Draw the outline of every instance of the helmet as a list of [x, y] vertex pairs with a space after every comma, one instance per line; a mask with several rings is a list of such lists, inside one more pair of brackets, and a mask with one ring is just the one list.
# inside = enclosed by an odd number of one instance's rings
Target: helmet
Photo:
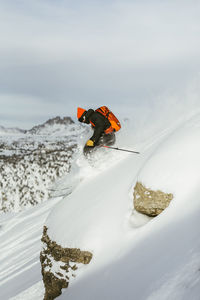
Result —
[[83, 114], [87, 111], [85, 109], [78, 107], [77, 110], [77, 117], [80, 122], [81, 122], [85, 121], [83, 119]]

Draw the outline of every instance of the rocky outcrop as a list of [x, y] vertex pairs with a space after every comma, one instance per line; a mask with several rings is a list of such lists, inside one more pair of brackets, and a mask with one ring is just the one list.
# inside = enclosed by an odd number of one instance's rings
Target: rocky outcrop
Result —
[[173, 198], [173, 194], [169, 193], [165, 193], [159, 190], [154, 191], [150, 189], [145, 187], [142, 183], [138, 182], [137, 182], [134, 188], [134, 206], [137, 211], [144, 214], [149, 216], [154, 217], [158, 215], [168, 206], [170, 202]]
[[48, 227], [44, 226], [42, 241], [44, 246], [41, 252], [40, 257], [42, 272], [43, 279], [45, 290], [44, 300], [52, 300], [59, 296], [62, 292], [62, 288], [67, 288], [71, 279], [76, 276], [76, 273], [80, 265], [85, 264], [89, 264], [92, 258], [92, 253], [86, 251], [82, 251], [77, 248], [63, 248], [54, 241], [51, 241], [47, 233], [47, 228]]

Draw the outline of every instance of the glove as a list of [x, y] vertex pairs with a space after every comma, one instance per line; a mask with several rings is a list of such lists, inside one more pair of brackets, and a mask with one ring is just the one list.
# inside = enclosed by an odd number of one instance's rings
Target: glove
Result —
[[94, 147], [94, 142], [92, 140], [88, 140], [86, 144], [86, 145], [90, 147]]

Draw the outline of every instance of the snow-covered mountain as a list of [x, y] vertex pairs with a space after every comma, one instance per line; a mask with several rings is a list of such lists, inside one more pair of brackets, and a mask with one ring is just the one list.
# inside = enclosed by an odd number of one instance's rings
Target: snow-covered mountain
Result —
[[47, 135], [54, 135], [59, 133], [60, 136], [61, 134], [66, 135], [68, 134], [77, 128], [77, 126], [71, 126], [72, 124], [74, 125], [75, 124], [73, 120], [69, 117], [66, 117], [62, 118], [58, 116], [57, 117], [47, 120], [46, 122], [40, 125], [35, 126], [29, 130], [26, 131], [27, 134]]
[[[61, 192], [68, 188], [72, 192], [68, 196], [53, 198], [25, 212], [1, 215], [0, 240], [1, 245], [0, 261], [1, 265], [0, 276], [0, 298], [6, 300], [29, 300], [43, 299], [45, 290], [42, 281], [41, 269], [39, 258], [43, 225], [46, 225], [48, 236], [52, 240], [55, 251], [58, 244], [64, 249], [78, 249], [92, 253], [92, 258], [89, 264], [70, 262], [66, 271], [65, 263], [50, 256], [51, 270], [57, 278], [63, 278], [67, 276], [69, 280], [69, 286], [58, 299], [108, 300], [113, 299], [122, 300], [184, 300], [188, 299], [199, 300], [200, 290], [200, 260], [199, 219], [200, 208], [199, 195], [199, 159], [200, 145], [199, 141], [200, 115], [196, 115], [192, 118], [170, 127], [153, 136], [148, 140], [132, 144], [132, 148], [140, 151], [141, 155], [134, 155], [108, 149], [101, 149], [92, 160], [88, 161], [81, 155], [81, 148], [74, 161], [70, 172], [57, 182], [54, 187], [57, 191]], [[173, 194], [173, 199], [167, 208], [161, 214], [154, 218], [150, 218], [135, 211], [133, 197], [134, 186], [138, 181], [154, 190], [160, 189], [165, 192]], [[117, 135], [117, 145], [123, 147], [126, 130], [123, 126], [122, 132]], [[43, 251], [49, 250], [44, 247]], [[132, 137], [128, 135], [129, 141]]]
[[16, 128], [5, 128], [4, 126], [0, 126], [0, 136], [5, 135], [21, 134], [25, 133], [27, 131], [22, 129]]
[[4, 130], [3, 135], [0, 134], [0, 211], [19, 211], [22, 209], [30, 207], [46, 200], [52, 195], [52, 183], [58, 178], [69, 172], [73, 155], [77, 148], [77, 141], [79, 137], [86, 129], [79, 125], [75, 124], [69, 116], [63, 118], [57, 117], [49, 120], [43, 124], [36, 126], [29, 130]]

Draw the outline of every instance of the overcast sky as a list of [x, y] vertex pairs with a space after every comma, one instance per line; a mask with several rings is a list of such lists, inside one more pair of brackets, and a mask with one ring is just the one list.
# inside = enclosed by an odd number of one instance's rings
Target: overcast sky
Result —
[[162, 102], [167, 93], [173, 95], [189, 86], [194, 85], [198, 88], [200, 81], [200, 0], [121, 0], [117, 1], [113, 0], [77, 0], [0, 0], [0, 124], [7, 127], [16, 126], [23, 128], [28, 128], [51, 117], [58, 115], [62, 116], [69, 115], [75, 117], [77, 105], [86, 108], [107, 105], [115, 110], [120, 108], [122, 114], [126, 114], [130, 107], [155, 104], [155, 100]]

